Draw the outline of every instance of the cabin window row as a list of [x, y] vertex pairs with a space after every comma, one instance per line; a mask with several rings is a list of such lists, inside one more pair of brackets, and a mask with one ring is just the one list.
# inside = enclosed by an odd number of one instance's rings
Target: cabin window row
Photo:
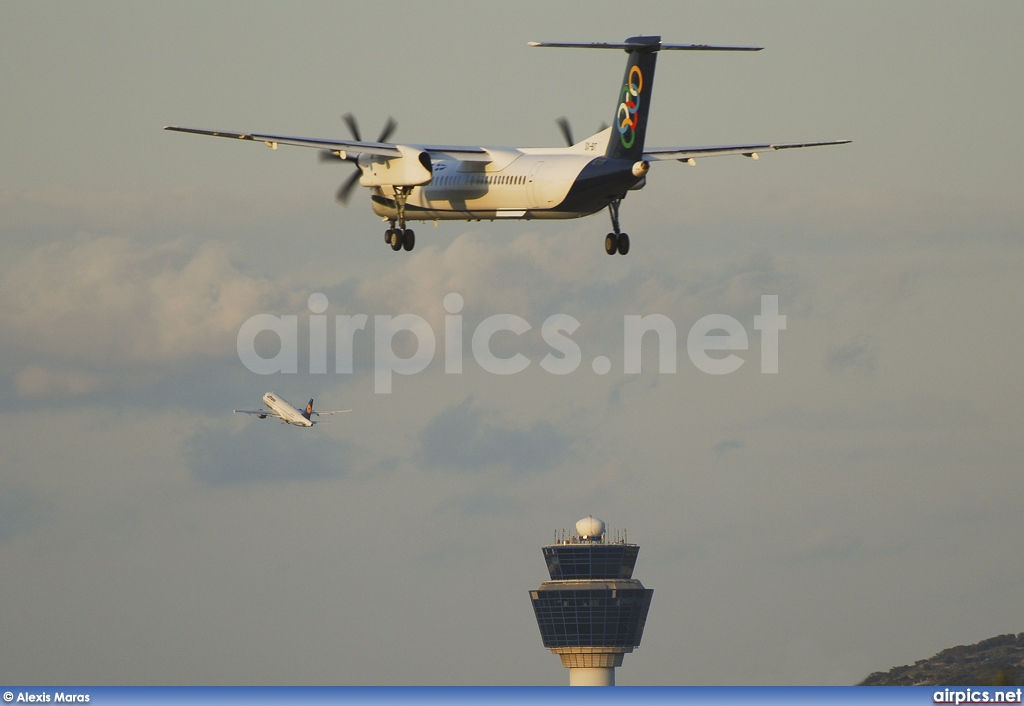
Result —
[[526, 176], [506, 175], [464, 174], [458, 175], [446, 175], [434, 178], [433, 183], [439, 186], [462, 185], [522, 185], [526, 183]]

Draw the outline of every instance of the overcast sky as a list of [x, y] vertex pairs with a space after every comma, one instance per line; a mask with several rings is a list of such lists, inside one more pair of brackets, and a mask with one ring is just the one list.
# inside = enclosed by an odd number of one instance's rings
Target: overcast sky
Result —
[[[634, 576], [656, 591], [642, 646], [617, 670], [619, 684], [847, 684], [949, 647], [1024, 629], [1020, 600], [1024, 378], [1022, 367], [1024, 132], [1022, 3], [905, 2], [477, 3], [5, 3], [0, 17], [0, 479], [0, 683], [78, 684], [567, 684], [567, 673], [541, 643], [527, 593], [547, 578], [540, 547], [590, 513], [642, 546]], [[624, 54], [527, 48], [529, 40], [616, 41], [644, 32], [669, 41], [765, 45], [760, 54], [661, 54], [647, 139], [649, 146], [853, 139], [852, 145], [653, 166], [646, 187], [624, 200], [620, 216], [633, 244], [628, 257], [604, 255], [607, 213], [575, 221], [418, 224], [416, 250], [393, 254], [362, 190], [344, 210], [332, 198], [351, 166], [319, 163], [314, 152], [164, 132], [165, 125], [345, 138], [341, 115], [352, 111], [371, 140], [390, 114], [400, 123], [394, 139], [425, 143], [560, 146], [556, 117], [567, 115], [580, 138], [613, 119]], [[437, 335], [437, 355], [421, 374], [394, 376], [391, 394], [374, 393], [374, 316], [422, 316]], [[235, 343], [241, 324], [254, 314], [299, 315], [299, 374], [256, 375], [240, 362]], [[704, 374], [685, 353], [690, 326], [710, 313], [734, 316], [750, 339], [737, 372]], [[677, 371], [660, 373], [654, 335], [646, 339], [641, 374], [624, 372], [623, 317], [636, 314], [668, 316], [678, 332]], [[529, 358], [525, 372], [495, 376], [474, 363], [469, 342], [477, 324], [496, 313], [521, 316], [533, 329], [494, 336], [495, 353]], [[230, 413], [257, 406], [268, 389], [294, 402], [355, 410], [308, 431]], [[546, 372], [541, 324], [555, 313], [577, 318], [582, 364], [568, 376]], [[786, 318], [776, 375], [761, 374], [760, 296], [775, 295]], [[329, 374], [308, 372], [309, 295], [328, 297]], [[444, 301], [452, 291], [463, 297], [463, 373], [444, 373]], [[334, 315], [361, 313], [371, 322], [356, 335], [354, 373], [334, 372]], [[408, 356], [416, 339], [404, 333], [394, 347]], [[602, 376], [591, 365], [601, 355], [612, 363]]]

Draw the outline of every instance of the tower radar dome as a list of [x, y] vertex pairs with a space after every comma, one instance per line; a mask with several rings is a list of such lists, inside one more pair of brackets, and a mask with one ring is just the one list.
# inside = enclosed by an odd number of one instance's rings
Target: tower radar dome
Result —
[[577, 533], [582, 537], [593, 538], [600, 538], [605, 532], [605, 522], [592, 516], [579, 520], [576, 524]]

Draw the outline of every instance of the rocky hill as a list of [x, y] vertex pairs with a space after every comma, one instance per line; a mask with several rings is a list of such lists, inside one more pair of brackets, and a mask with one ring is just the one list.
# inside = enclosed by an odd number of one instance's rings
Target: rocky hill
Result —
[[929, 659], [919, 660], [915, 664], [896, 667], [887, 672], [874, 672], [860, 684], [866, 686], [938, 685], [958, 686], [969, 685], [1015, 686], [1024, 684], [1024, 632], [1018, 635], [1010, 634], [990, 638], [969, 646], [958, 646], [943, 650]]

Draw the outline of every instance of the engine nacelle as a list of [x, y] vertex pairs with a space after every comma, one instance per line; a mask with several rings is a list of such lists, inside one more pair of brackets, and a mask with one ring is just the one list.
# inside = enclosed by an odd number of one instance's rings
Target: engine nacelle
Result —
[[432, 167], [429, 154], [425, 150], [399, 145], [395, 145], [403, 156], [399, 157], [387, 157], [365, 153], [359, 157], [358, 164], [361, 170], [360, 185], [367, 187], [398, 186], [417, 186], [432, 182]]

